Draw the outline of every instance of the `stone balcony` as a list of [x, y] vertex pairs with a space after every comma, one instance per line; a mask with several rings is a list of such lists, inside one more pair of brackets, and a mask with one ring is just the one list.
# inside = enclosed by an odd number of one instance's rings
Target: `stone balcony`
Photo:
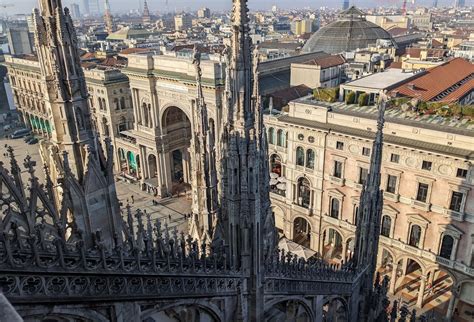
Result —
[[345, 184], [345, 180], [344, 178], [340, 178], [333, 176], [329, 176], [329, 178], [331, 182], [332, 183], [340, 186], [344, 186]]
[[384, 198], [391, 201], [395, 202], [399, 202], [400, 198], [400, 195], [398, 194], [396, 194], [388, 192], [385, 191], [384, 194]]
[[411, 206], [417, 209], [425, 211], [430, 211], [431, 207], [431, 203], [428, 203], [416, 200], [417, 199], [412, 199], [411, 202]]
[[445, 208], [444, 209], [444, 215], [445, 215], [450, 218], [454, 220], [462, 222], [463, 221], [464, 221], [465, 214], [460, 212], [455, 211]]

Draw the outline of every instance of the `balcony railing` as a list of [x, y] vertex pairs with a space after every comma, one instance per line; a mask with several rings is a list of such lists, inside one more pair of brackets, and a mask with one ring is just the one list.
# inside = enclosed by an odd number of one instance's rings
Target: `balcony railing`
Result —
[[413, 199], [412, 198], [411, 206], [421, 210], [428, 211], [430, 211], [431, 205], [432, 204], [420, 201]]
[[333, 176], [331, 176], [329, 177], [331, 182], [341, 186], [344, 186], [345, 184], [345, 180], [344, 178], [340, 178]]

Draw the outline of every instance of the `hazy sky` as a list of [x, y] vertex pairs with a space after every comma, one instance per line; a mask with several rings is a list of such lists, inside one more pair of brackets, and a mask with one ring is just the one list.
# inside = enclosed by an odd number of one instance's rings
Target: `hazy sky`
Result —
[[[315, 8], [322, 6], [337, 7], [341, 6], [342, 0], [335, 0], [330, 1], [326, 0], [249, 0], [249, 4], [251, 8], [258, 9], [270, 8], [274, 4], [286, 8], [298, 8], [309, 6]], [[219, 10], [230, 9], [231, 0], [168, 0], [169, 3], [168, 10], [194, 10], [200, 7], [206, 6], [212, 9]], [[16, 5], [6, 9], [0, 7], [0, 16], [4, 15], [5, 9], [9, 13], [30, 13], [33, 7], [37, 7], [38, 0], [0, 0], [0, 3], [11, 3]], [[123, 12], [132, 9], [138, 8], [138, 0], [109, 0], [111, 6], [112, 12], [117, 11]], [[402, 0], [356, 0], [350, 2], [362, 7], [385, 6], [392, 6], [399, 3], [401, 4]], [[151, 11], [167, 11], [165, 4], [166, 0], [148, 0], [149, 7]], [[67, 6], [71, 3], [77, 3], [82, 6], [82, 0], [63, 0], [63, 4]], [[433, 0], [416, 0], [417, 4], [431, 5]], [[438, 0], [440, 6], [452, 3], [454, 3], [454, 0]], [[465, 0], [468, 5], [474, 0]], [[99, 0], [102, 8], [104, 0]]]

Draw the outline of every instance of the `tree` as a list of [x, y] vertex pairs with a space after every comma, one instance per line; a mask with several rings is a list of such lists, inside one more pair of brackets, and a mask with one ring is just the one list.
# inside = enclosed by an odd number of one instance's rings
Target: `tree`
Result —
[[362, 93], [358, 98], [358, 105], [361, 106], [367, 106], [368, 104], [368, 98], [369, 98], [368, 94], [364, 93]]
[[351, 91], [346, 95], [345, 102], [347, 104], [354, 104], [355, 102], [355, 96], [356, 96], [354, 92], [352, 91]]

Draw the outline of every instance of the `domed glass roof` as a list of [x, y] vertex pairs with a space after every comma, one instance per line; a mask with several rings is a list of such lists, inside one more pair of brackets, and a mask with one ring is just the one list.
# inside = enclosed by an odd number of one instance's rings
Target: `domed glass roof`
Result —
[[303, 52], [307, 53], [319, 51], [323, 51], [329, 53], [339, 53], [352, 50], [366, 48], [371, 44], [376, 44], [377, 39], [381, 39], [390, 40], [394, 46], [395, 44], [389, 33], [382, 28], [371, 22], [365, 20], [365, 13], [353, 6], [339, 14], [339, 19], [319, 29], [308, 41], [303, 48]]

